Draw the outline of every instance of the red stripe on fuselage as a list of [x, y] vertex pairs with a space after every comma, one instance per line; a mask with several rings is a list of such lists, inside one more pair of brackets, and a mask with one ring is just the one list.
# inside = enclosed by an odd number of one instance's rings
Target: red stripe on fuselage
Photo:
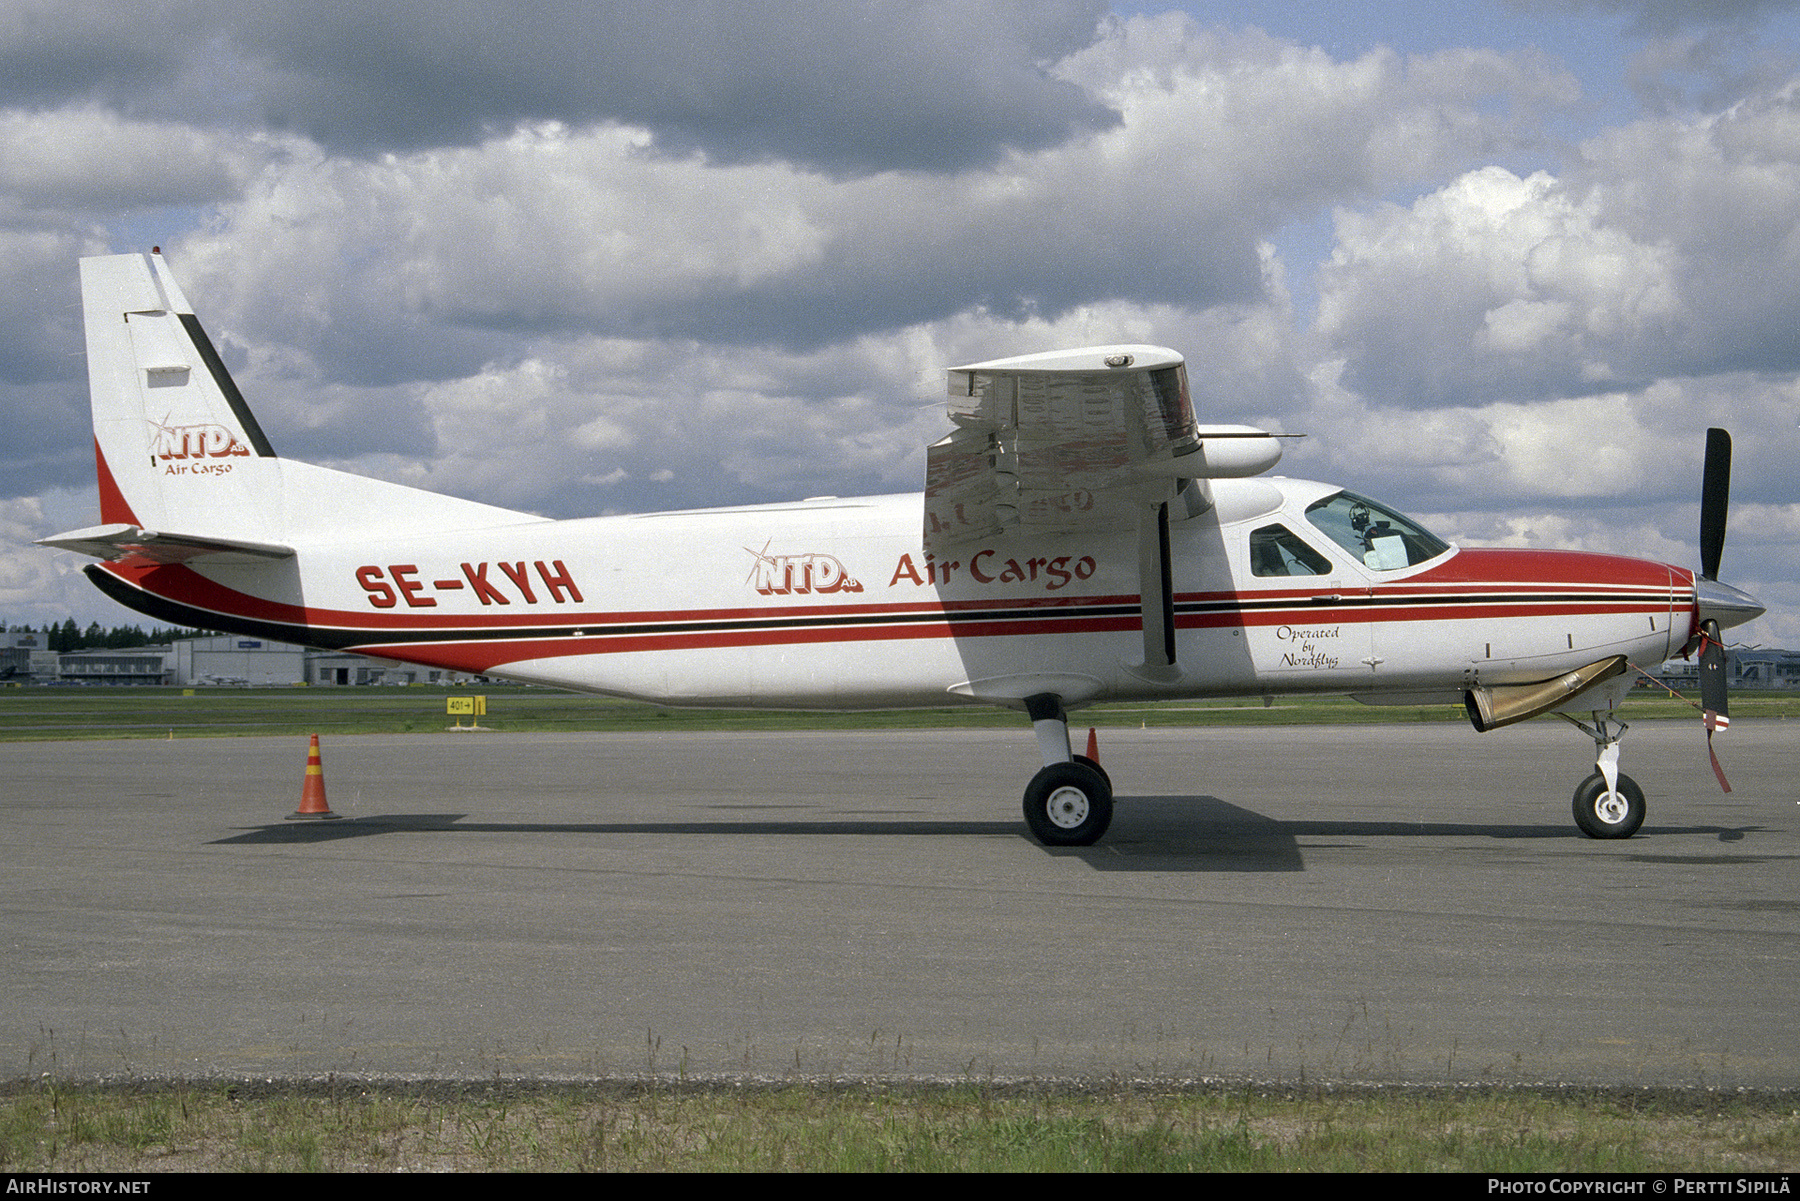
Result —
[[1240, 613], [1178, 615], [1178, 624], [1198, 626], [1282, 624], [1302, 615], [1371, 623], [1615, 614], [1658, 614], [1693, 605], [1693, 576], [1689, 570], [1643, 560], [1584, 552], [1479, 548], [1463, 550], [1435, 568], [1393, 581], [1374, 575], [1366, 586], [1345, 580], [1332, 589], [1323, 578], [1288, 588], [1226, 593], [1177, 594], [1175, 603], [1241, 608]]
[[1136, 617], [1105, 617], [1056, 621], [947, 621], [841, 627], [808, 627], [795, 629], [559, 637], [451, 643], [358, 644], [354, 649], [360, 653], [473, 672], [522, 661], [578, 656], [640, 652], [842, 643], [862, 643], [927, 639], [1137, 631], [1140, 623]]
[[927, 621], [936, 615], [955, 622], [958, 615], [1027, 608], [1042, 611], [1139, 604], [1137, 595], [1011, 598], [988, 600], [773, 606], [711, 609], [595, 611], [570, 608], [549, 611], [454, 614], [378, 613], [298, 606], [243, 593], [205, 577], [184, 564], [171, 565], [128, 559], [99, 566], [135, 587], [174, 602], [253, 620], [366, 633], [372, 638], [391, 632], [440, 630], [467, 634], [487, 629], [507, 631], [534, 626], [554, 628], [737, 621], [877, 617], [916, 614]]
[[[305, 641], [309, 629], [362, 652], [465, 671], [482, 671], [518, 660], [651, 651], [946, 638], [979, 638], [1137, 631], [1141, 624], [1136, 613], [1120, 614], [1117, 607], [1138, 605], [1136, 595], [809, 605], [599, 613], [570, 610], [457, 615], [372, 613], [307, 607], [252, 596], [218, 583], [186, 567], [128, 560], [102, 568], [141, 591], [214, 614], [293, 627], [294, 641]], [[1177, 613], [1177, 628], [1197, 629], [1280, 625], [1322, 619], [1351, 624], [1617, 614], [1661, 614], [1692, 605], [1692, 573], [1639, 560], [1571, 552], [1464, 550], [1440, 567], [1385, 585], [1341, 587], [1334, 602], [1320, 603], [1321, 584], [1263, 591], [1177, 594], [1175, 604], [1211, 611]], [[693, 629], [723, 622], [770, 623], [747, 629]], [[430, 639], [392, 641], [402, 631]], [[545, 627], [542, 639], [519, 631]]]

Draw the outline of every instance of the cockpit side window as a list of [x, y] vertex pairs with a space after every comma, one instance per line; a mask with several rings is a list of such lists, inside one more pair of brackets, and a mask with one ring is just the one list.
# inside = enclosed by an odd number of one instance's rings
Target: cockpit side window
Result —
[[1314, 576], [1327, 574], [1330, 569], [1329, 561], [1283, 524], [1274, 524], [1254, 529], [1249, 538], [1250, 559], [1253, 575], [1259, 577]]
[[1390, 571], [1425, 562], [1450, 550], [1449, 544], [1426, 531], [1408, 519], [1368, 499], [1349, 492], [1339, 492], [1308, 507], [1305, 515], [1314, 526], [1372, 570]]

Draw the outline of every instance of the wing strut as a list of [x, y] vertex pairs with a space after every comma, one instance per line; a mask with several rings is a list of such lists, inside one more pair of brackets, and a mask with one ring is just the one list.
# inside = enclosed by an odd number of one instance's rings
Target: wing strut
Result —
[[1138, 549], [1144, 656], [1142, 664], [1131, 665], [1134, 673], [1151, 680], [1168, 681], [1177, 677], [1171, 550], [1169, 505], [1165, 502], [1154, 506], [1146, 506], [1140, 511]]

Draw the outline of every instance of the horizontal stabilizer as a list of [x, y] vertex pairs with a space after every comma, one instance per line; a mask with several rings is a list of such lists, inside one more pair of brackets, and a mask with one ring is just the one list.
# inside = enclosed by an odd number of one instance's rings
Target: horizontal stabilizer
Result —
[[253, 561], [290, 558], [296, 553], [291, 547], [267, 543], [148, 530], [130, 524], [114, 523], [69, 532], [38, 540], [37, 544], [74, 551], [110, 561], [136, 556], [164, 564], [177, 564], [205, 556], [242, 556]]

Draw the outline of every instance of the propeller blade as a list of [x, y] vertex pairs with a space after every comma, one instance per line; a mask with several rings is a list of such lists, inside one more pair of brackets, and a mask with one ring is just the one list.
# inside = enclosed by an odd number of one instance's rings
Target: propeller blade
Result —
[[1707, 434], [1702, 486], [1700, 544], [1702, 577], [1709, 580], [1717, 580], [1726, 528], [1729, 498], [1731, 455], [1731, 440], [1728, 432], [1720, 428], [1710, 428]]
[[1722, 718], [1728, 718], [1727, 658], [1725, 649], [1720, 639], [1720, 630], [1717, 621], [1708, 621], [1703, 624], [1698, 666], [1699, 684], [1703, 709]]
[[1699, 681], [1704, 712], [1703, 722], [1706, 733], [1711, 767], [1724, 793], [1732, 791], [1712, 744], [1714, 733], [1729, 728], [1726, 650], [1719, 640], [1720, 629], [1717, 621], [1709, 620], [1703, 622], [1699, 653]]

